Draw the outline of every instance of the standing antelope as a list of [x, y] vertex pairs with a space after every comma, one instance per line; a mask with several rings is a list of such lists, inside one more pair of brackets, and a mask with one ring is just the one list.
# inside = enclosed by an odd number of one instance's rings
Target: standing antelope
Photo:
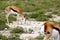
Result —
[[17, 19], [19, 22], [19, 18], [22, 23], [24, 21], [25, 24], [25, 18], [24, 14], [23, 14], [21, 9], [15, 6], [8, 6], [8, 8], [7, 6], [5, 10], [7, 22], [8, 24], [9, 22], [8, 18], [10, 14], [17, 14]]
[[[44, 33], [45, 34], [44, 40], [47, 40], [52, 36], [55, 38], [54, 40], [60, 40], [60, 26], [52, 22], [45, 22], [45, 23], [43, 23], [43, 26], [41, 27], [41, 31], [40, 32], [42, 32], [42, 35]], [[43, 32], [42, 31], [43, 31]]]

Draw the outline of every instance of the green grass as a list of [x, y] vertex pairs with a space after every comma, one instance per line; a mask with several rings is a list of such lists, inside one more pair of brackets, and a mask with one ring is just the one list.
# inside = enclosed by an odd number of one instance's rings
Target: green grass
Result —
[[11, 32], [12, 33], [25, 33], [25, 32], [22, 27], [16, 27], [18, 28], [13, 28]]
[[5, 28], [9, 29], [9, 28], [6, 24], [6, 19], [4, 13], [0, 13], [0, 30], [4, 30]]
[[9, 17], [9, 21], [11, 24], [12, 21], [16, 21], [17, 15], [11, 14]]
[[[4, 30], [5, 28], [9, 29], [9, 27], [5, 24], [6, 22], [5, 14], [1, 12], [5, 12], [4, 11], [7, 6], [16, 6], [22, 9], [24, 13], [25, 12], [32, 12], [32, 14], [26, 15], [28, 18], [33, 18], [38, 21], [48, 21], [49, 18], [52, 18], [52, 16], [50, 15], [55, 14], [60, 16], [60, 0], [17, 0], [19, 1], [15, 0], [0, 0], [0, 30]], [[23, 33], [24, 32], [22, 28], [14, 28], [14, 30], [13, 28], [11, 32], [14, 33]], [[18, 38], [15, 34], [13, 37], [13, 33], [12, 35], [8, 37], [9, 40], [20, 40], [19, 37]], [[14, 15], [10, 15], [9, 17], [9, 21], [12, 22], [12, 21], [16, 21], [16, 16]], [[0, 39], [5, 40], [7, 40], [7, 37], [6, 37], [2, 35], [0, 35]], [[42, 40], [44, 38], [40, 36], [34, 39], [35, 40]], [[51, 12], [53, 13], [49, 15], [45, 15], [46, 12]], [[58, 24], [60, 24], [60, 22], [55, 22]], [[32, 31], [31, 29], [30, 31]], [[32, 38], [31, 40], [33, 40]], [[34, 13], [33, 14], [33, 12], [34, 12]], [[17, 38], [16, 39], [16, 37], [17, 37]]]
[[[52, 16], [51, 15], [47, 15], [48, 16], [44, 15], [46, 12], [52, 12], [52, 14], [55, 14], [60, 16], [60, 12], [59, 11], [60, 11], [60, 0], [18, 0], [18, 1], [15, 0], [12, 0], [10, 1], [10, 0], [9, 1], [7, 0], [5, 1], [5, 0], [0, 1], [0, 5], [2, 5], [0, 6], [0, 12], [4, 11], [7, 6], [16, 6], [20, 8], [23, 10], [23, 12], [34, 12], [34, 14], [33, 13], [29, 15], [28, 15], [28, 18], [35, 18], [37, 21], [47, 21], [48, 20], [48, 18], [51, 18]], [[9, 17], [10, 20], [9, 20], [11, 22], [12, 20], [17, 20], [14, 18], [13, 17], [11, 18], [11, 16]], [[41, 14], [43, 14], [42, 16]], [[19, 2], [17, 3], [17, 2]], [[41, 13], [42, 12], [42, 13]], [[44, 14], [43, 13], [44, 13]]]
[[46, 15], [42, 12], [36, 12], [38, 13], [34, 13], [27, 15], [29, 18], [33, 18], [38, 21], [48, 21], [50, 17], [51, 19], [52, 17], [52, 15]]
[[20, 40], [19, 35], [17, 34], [11, 34], [8, 38], [8, 40]]
[[[26, 0], [28, 1], [24, 0], [17, 0], [19, 1], [15, 0], [10, 0], [12, 1], [8, 0], [10, 1], [6, 0], [8, 1], [2, 0], [4, 1], [0, 1], [0, 6], [1, 4], [0, 9], [0, 10], [4, 10], [7, 6], [9, 6], [13, 5], [19, 7], [24, 11], [28, 12], [39, 11], [40, 10], [41, 12], [41, 10], [49, 12], [47, 11], [53, 11], [53, 10], [49, 8], [52, 8], [56, 10], [60, 10], [60, 0]], [[17, 2], [18, 2], [18, 3], [17, 4]]]
[[11, 34], [11, 35], [7, 37], [1, 34], [0, 35], [0, 40], [20, 40], [19, 35], [17, 34]]
[[0, 35], [0, 40], [7, 40], [9, 39], [5, 36], [1, 34]]
[[28, 40], [43, 40], [44, 37], [39, 35], [40, 36], [38, 36], [35, 38], [31, 38]]

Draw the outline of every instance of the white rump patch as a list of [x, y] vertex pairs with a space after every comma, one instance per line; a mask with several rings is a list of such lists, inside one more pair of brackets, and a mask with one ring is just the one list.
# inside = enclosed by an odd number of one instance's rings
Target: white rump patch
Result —
[[[57, 30], [53, 29], [52, 34], [52, 38], [53, 36], [54, 40], [59, 40], [59, 32]], [[45, 35], [44, 32], [44, 25], [42, 25], [40, 29], [40, 33], [43, 35]]]

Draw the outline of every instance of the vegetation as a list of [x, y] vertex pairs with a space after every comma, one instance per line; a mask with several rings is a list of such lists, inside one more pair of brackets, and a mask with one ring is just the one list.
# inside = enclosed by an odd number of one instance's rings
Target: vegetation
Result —
[[9, 16], [9, 20], [10, 24], [12, 21], [16, 21], [16, 16], [18, 15], [12, 14]]
[[19, 35], [15, 34], [11, 34], [8, 38], [8, 40], [20, 40]]
[[29, 40], [43, 40], [43, 36], [39, 36], [41, 35], [37, 36], [36, 38], [29, 38]]
[[[36, 11], [48, 11], [46, 12], [57, 10], [59, 11], [60, 9], [60, 0], [17, 0], [19, 1], [15, 0], [0, 0], [0, 6], [1, 4], [0, 9], [0, 10], [4, 10], [6, 8], [4, 7], [11, 6], [12, 5], [17, 6], [23, 9], [23, 11], [31, 12]], [[18, 2], [18, 3], [17, 4], [17, 2]]]
[[19, 35], [15, 34], [11, 34], [11, 35], [7, 37], [1, 34], [0, 35], [0, 40], [20, 40]]
[[0, 40], [8, 40], [8, 38], [7, 37], [2, 35], [1, 33], [0, 36]]
[[29, 33], [32, 33], [34, 31], [31, 29], [29, 29]]
[[[52, 14], [59, 15], [60, 17], [60, 0], [0, 0], [0, 30], [4, 30], [5, 28], [9, 29], [9, 28], [6, 24], [6, 20], [4, 11], [7, 6], [16, 6], [22, 9], [23, 12], [28, 12], [28, 14], [25, 15], [29, 18], [33, 18], [38, 21], [48, 21], [50, 17], [51, 18], [52, 18]], [[13, 34], [7, 38], [8, 37], [6, 37], [1, 34], [0, 35], [0, 39], [3, 40], [20, 40], [19, 37], [20, 36], [13, 35]], [[16, 28], [12, 29], [11, 33], [24, 33], [24, 32], [23, 28]], [[16, 20], [16, 15], [10, 15], [9, 18], [10, 23], [11, 22]], [[32, 40], [42, 40], [44, 38], [42, 37], [38, 36], [40, 37], [38, 37], [34, 39], [29, 39]], [[47, 15], [44, 14], [48, 12], [53, 12], [51, 14]], [[60, 22], [55, 22], [59, 24], [60, 24]], [[30, 11], [31, 13], [30, 15], [29, 13]], [[31, 32], [33, 31], [31, 30], [30, 30]]]
[[[17, 0], [19, 1], [15, 0], [0, 0], [0, 6], [1, 4], [0, 8], [0, 12], [3, 12], [7, 6], [16, 6], [22, 9], [24, 13], [25, 12], [32, 12], [32, 14], [28, 15], [28, 18], [34, 18], [38, 21], [46, 21], [53, 16], [49, 15], [43, 15], [47, 12], [52, 12], [52, 14], [55, 14], [60, 15], [60, 11], [59, 13], [60, 9], [60, 5], [59, 7], [60, 3], [60, 0]], [[11, 18], [11, 16], [9, 18], [11, 23], [11, 21], [14, 20], [16, 20], [16, 18]], [[33, 13], [34, 11], [34, 15]], [[18, 2], [18, 3], [17, 4], [17, 2]], [[41, 16], [41, 14], [42, 14], [42, 15]], [[11, 19], [12, 19], [12, 20], [11, 20]]]
[[35, 38], [35, 39], [39, 40], [43, 40], [43, 36], [40, 36], [40, 35]]
[[38, 21], [46, 21], [50, 19], [48, 18], [52, 18], [52, 15], [46, 15], [42, 12], [38, 12], [40, 13], [33, 13], [28, 15], [29, 18], [33, 18], [37, 20]]
[[17, 28], [13, 28], [11, 32], [12, 33], [25, 33], [25, 32], [22, 27], [19, 28], [18, 26]]
[[6, 19], [4, 13], [0, 13], [0, 30], [4, 30], [6, 27], [8, 29], [9, 28], [6, 24]]

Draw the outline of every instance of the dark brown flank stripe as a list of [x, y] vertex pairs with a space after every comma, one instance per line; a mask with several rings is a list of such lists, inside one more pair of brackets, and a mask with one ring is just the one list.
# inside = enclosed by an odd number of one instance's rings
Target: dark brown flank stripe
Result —
[[[57, 30], [59, 33], [60, 35], [60, 30], [57, 28], [53, 26], [52, 27], [52, 28]], [[46, 32], [47, 26], [45, 24], [44, 29], [45, 34]]]
[[12, 8], [9, 8], [15, 12], [18, 12]]
[[59, 33], [60, 35], [60, 29], [56, 28], [57, 27], [52, 27], [52, 28], [57, 30]]

